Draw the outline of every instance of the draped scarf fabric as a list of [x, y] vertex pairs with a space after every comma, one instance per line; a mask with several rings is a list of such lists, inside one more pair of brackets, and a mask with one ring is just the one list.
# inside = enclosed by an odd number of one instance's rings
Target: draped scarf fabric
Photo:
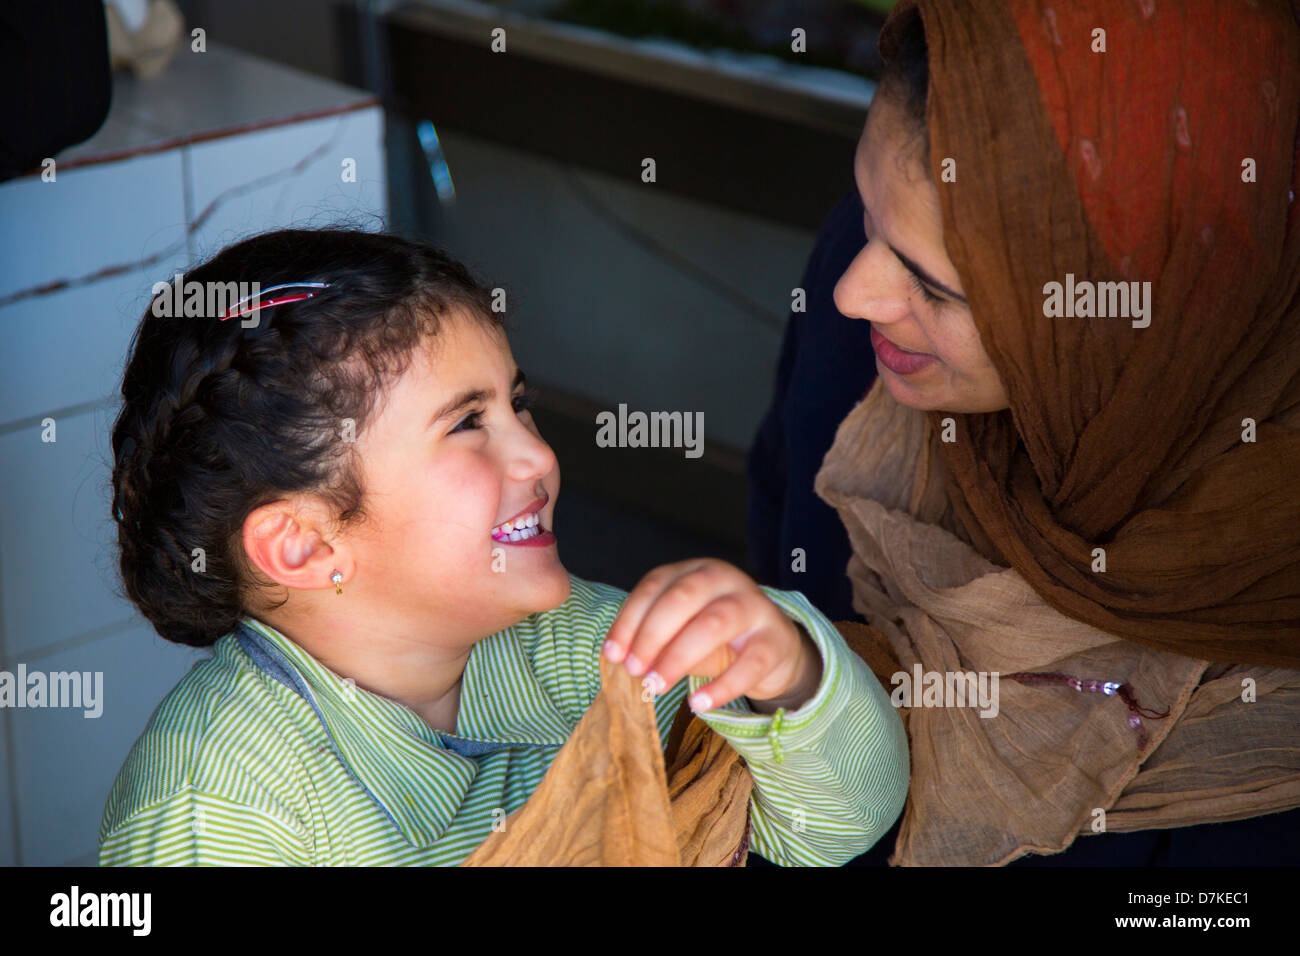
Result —
[[[1077, 692], [1067, 685], [1001, 680], [998, 714], [986, 719], [969, 706], [902, 709], [912, 749], [912, 785], [892, 863], [904, 865], [998, 865], [1032, 852], [1059, 852], [1081, 835], [1234, 820], [1300, 807], [1300, 207], [1295, 159], [1300, 112], [1300, 27], [1286, 2], [1124, 2], [903, 0], [881, 34], [886, 52], [902, 9], [919, 6], [929, 46], [928, 127], [948, 251], [963, 283], [982, 342], [1007, 388], [1010, 410], [983, 415], [928, 414], [899, 406], [880, 382], [845, 419], [816, 479], [816, 492], [837, 510], [849, 533], [854, 604], [870, 623], [851, 642], [887, 685], [910, 671], [1056, 674], [1128, 684], [1146, 711], [1131, 710], [1119, 696]], [[1124, 317], [1048, 317], [1045, 285], [1068, 276], [1089, 282], [1150, 281], [1154, 305], [1145, 329]], [[946, 159], [955, 160], [956, 182], [940, 177]], [[1101, 28], [1106, 52], [1093, 52]]]
[[509, 815], [461, 865], [466, 866], [743, 866], [747, 858], [750, 833], [749, 802], [753, 781], [744, 760], [723, 738], [692, 713], [684, 701], [676, 715], [665, 749], [661, 744], [652, 703], [643, 698], [640, 681], [601, 654], [601, 689], [525, 804]]
[[[1142, 646], [1063, 615], [1044, 601], [1015, 570], [995, 565], [957, 535], [958, 521], [945, 494], [941, 443], [924, 413], [900, 406], [879, 382], [841, 425], [816, 480], [817, 493], [836, 508], [848, 531], [853, 552], [848, 568], [856, 607], [873, 627], [840, 623], [847, 644], [866, 660], [886, 688], [897, 691], [901, 674], [999, 674], [996, 713], [986, 717], [970, 706], [920, 706], [919, 692], [900, 710], [909, 738], [912, 783], [891, 862], [897, 865], [1000, 865], [1030, 853], [1058, 853], [1082, 835], [1231, 821], [1300, 807], [1300, 671], [1259, 665], [1220, 665]], [[1006, 676], [1023, 672], [1127, 683], [1146, 712], [1165, 713], [1165, 717], [1136, 716], [1119, 696], [1080, 692], [1059, 684], [1023, 684]]]
[[[1300, 204], [1291, 199], [1300, 189], [1300, 25], [1288, 0], [1085, 0], [1018, 0], [973, 4], [956, 0], [919, 2], [929, 48], [928, 127], [949, 255], [961, 278], [983, 345], [1007, 389], [1011, 409], [987, 415], [956, 415], [956, 441], [942, 445], [951, 499], [969, 535], [989, 557], [1015, 568], [1046, 602], [1070, 617], [1147, 646], [1207, 660], [1300, 667]], [[1149, 281], [1153, 304], [1144, 329], [1124, 317], [1046, 317], [1046, 284]], [[944, 159], [955, 160], [956, 182], [939, 177]], [[1093, 571], [1098, 548], [1104, 549], [1105, 573]], [[881, 49], [894, 42], [887, 22]]]

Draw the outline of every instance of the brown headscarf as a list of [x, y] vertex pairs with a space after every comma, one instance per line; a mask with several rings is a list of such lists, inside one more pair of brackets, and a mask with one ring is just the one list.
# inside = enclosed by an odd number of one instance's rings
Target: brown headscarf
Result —
[[[818, 494], [837, 508], [850, 536], [854, 603], [872, 625], [851, 641], [889, 687], [895, 671], [1000, 673], [1000, 710], [989, 720], [968, 706], [903, 709], [911, 747], [912, 783], [892, 863], [991, 865], [1066, 848], [1080, 835], [1234, 820], [1300, 807], [1300, 205], [1292, 201], [1300, 110], [1300, 26], [1285, 2], [1123, 2], [903, 0], [885, 26], [884, 50], [905, 8], [919, 7], [930, 51], [929, 134], [948, 252], [963, 282], [979, 334], [1010, 395], [1010, 410], [986, 415], [925, 414], [899, 405], [880, 384], [846, 417], [815, 481]], [[1134, 328], [1129, 318], [1047, 318], [1045, 284], [1150, 280], [1155, 301], [1148, 328]], [[1105, 681], [1125, 685], [1132, 697], [1079, 691]], [[940, 176], [948, 158], [956, 160], [956, 182]]]
[[[1014, 567], [1043, 599], [1067, 616], [1144, 645], [1209, 660], [1300, 666], [1300, 204], [1289, 197], [1300, 191], [1300, 25], [1288, 0], [1086, 0], [1018, 0], [972, 3], [959, 0], [906, 1], [894, 10], [881, 38], [886, 51], [901, 10], [918, 5], [929, 45], [929, 135], [949, 254], [963, 283], [979, 335], [1011, 398], [1009, 411], [955, 417], [956, 440], [942, 445], [948, 492], [969, 539], [991, 560]], [[1150, 281], [1154, 304], [1147, 328], [1123, 318], [1047, 318], [1044, 285], [1068, 279], [1095, 281]], [[941, 163], [956, 162], [956, 182], [941, 181]], [[1104, 549], [1105, 573], [1094, 571], [1096, 547]]]

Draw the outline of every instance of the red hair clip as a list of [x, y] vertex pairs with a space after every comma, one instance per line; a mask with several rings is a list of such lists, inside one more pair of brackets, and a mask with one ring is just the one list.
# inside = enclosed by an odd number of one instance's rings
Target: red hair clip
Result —
[[[220, 321], [248, 314], [271, 306], [308, 299], [318, 294], [323, 290], [329, 287], [329, 283], [313, 282], [299, 282], [295, 283], [286, 283], [273, 286], [241, 299], [216, 318]], [[315, 291], [296, 292], [262, 301], [262, 297], [269, 293], [287, 289], [309, 289]], [[254, 303], [251, 307], [245, 308], [247, 303]]]

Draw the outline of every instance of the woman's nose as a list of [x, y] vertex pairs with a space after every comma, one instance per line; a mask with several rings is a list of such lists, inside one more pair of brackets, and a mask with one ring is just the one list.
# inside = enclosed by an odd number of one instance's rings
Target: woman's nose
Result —
[[909, 314], [906, 292], [891, 254], [882, 242], [867, 243], [850, 264], [835, 286], [833, 300], [838, 310], [847, 317], [882, 323], [897, 321]]

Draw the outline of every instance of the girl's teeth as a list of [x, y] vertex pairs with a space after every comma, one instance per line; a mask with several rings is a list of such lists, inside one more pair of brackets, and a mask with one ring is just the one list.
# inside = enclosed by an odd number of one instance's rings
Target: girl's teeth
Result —
[[534, 513], [514, 519], [492, 529], [491, 536], [500, 540], [518, 541], [533, 537], [539, 534], [540, 516]]

